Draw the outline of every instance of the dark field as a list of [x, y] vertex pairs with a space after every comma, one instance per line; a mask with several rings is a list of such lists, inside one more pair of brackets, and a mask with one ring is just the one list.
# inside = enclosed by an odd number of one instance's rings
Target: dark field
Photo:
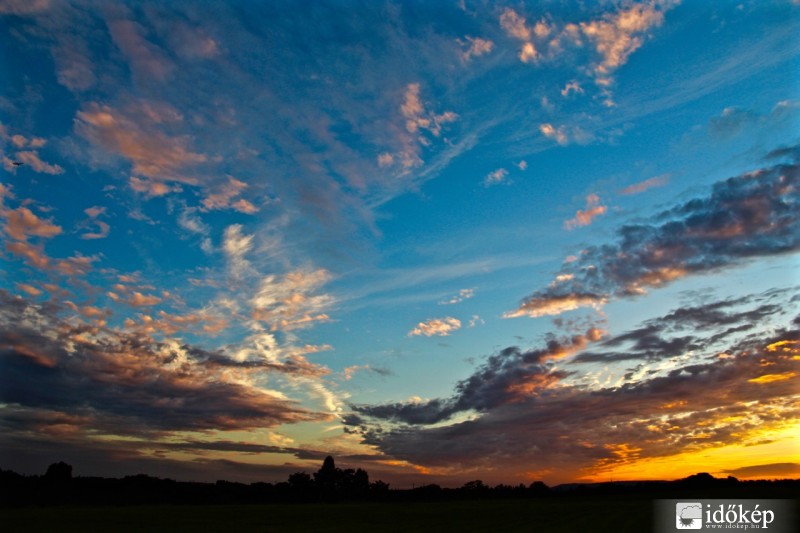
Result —
[[0, 522], [4, 531], [17, 532], [43, 531], [176, 532], [184, 531], [267, 532], [359, 531], [389, 532], [506, 531], [577, 532], [646, 532], [652, 529], [652, 501], [648, 499], [615, 499], [544, 498], [522, 500], [383, 503], [301, 504], [179, 506], [77, 507], [29, 507], [0, 510]]

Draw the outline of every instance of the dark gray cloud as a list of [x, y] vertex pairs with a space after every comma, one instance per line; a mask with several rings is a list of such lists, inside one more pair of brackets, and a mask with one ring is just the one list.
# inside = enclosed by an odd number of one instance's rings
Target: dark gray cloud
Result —
[[[380, 425], [365, 424], [359, 429], [365, 441], [391, 456], [428, 467], [490, 469], [508, 479], [508, 472], [519, 472], [520, 465], [530, 465], [531, 471], [552, 471], [552, 476], [575, 477], [586, 471], [595, 473], [644, 458], [663, 457], [685, 452], [735, 443], [747, 445], [765, 428], [800, 416], [800, 408], [796, 403], [797, 386], [793, 377], [797, 369], [792, 353], [774, 349], [774, 343], [784, 341], [799, 342], [800, 332], [783, 330], [771, 337], [730, 347], [726, 356], [684, 367], [634, 383], [594, 390], [576, 386], [562, 386], [543, 390], [520, 401], [502, 404], [474, 419], [441, 427], [402, 426], [379, 430]], [[773, 380], [765, 379], [765, 375], [779, 377]]]
[[544, 348], [524, 351], [517, 347], [509, 347], [488, 358], [472, 375], [456, 384], [454, 394], [449, 398], [413, 403], [394, 403], [379, 405], [352, 405], [353, 410], [358, 414], [344, 420], [346, 424], [358, 425], [364, 420], [358, 415], [410, 424], [432, 424], [448, 419], [457, 413], [471, 410], [486, 411], [504, 404], [516, 402], [530, 396], [535, 395], [569, 376], [569, 372], [555, 368], [551, 361], [565, 357], [584, 347], [590, 340], [599, 338], [600, 332], [592, 327], [585, 335], [576, 335], [566, 339], [551, 338]]
[[[776, 323], [794, 324], [789, 301], [795, 298], [796, 287], [684, 306], [615, 336], [601, 338], [597, 331], [559, 341], [552, 340], [546, 348], [527, 351], [511, 346], [488, 358], [470, 377], [457, 383], [453, 396], [420, 403], [400, 403], [371, 406], [354, 406], [354, 413], [344, 418], [351, 431], [387, 455], [431, 468], [492, 470], [504, 480], [526, 463], [534, 470], [567, 479], [646, 458], [660, 457], [734, 443], [745, 445], [765, 444], [759, 434], [764, 428], [800, 417], [796, 399], [800, 332], [794, 325], [783, 330]], [[641, 362], [613, 386], [579, 376], [574, 379], [563, 369], [574, 363], [598, 362], [607, 364], [621, 359]], [[478, 414], [470, 419], [441, 426], [432, 426], [469, 409]], [[587, 346], [598, 346], [598, 352], [587, 351]], [[566, 363], [556, 367], [552, 362], [563, 359]]]
[[754, 465], [732, 469], [725, 472], [734, 476], [745, 477], [772, 478], [779, 477], [783, 478], [789, 475], [796, 477], [800, 474], [800, 464], [796, 463], [771, 463], [767, 464]]
[[574, 262], [565, 264], [557, 276], [561, 281], [528, 296], [515, 311], [507, 313], [507, 317], [551, 315], [584, 306], [600, 306], [612, 297], [634, 296], [688, 275], [704, 273], [742, 263], [748, 259], [790, 253], [800, 249], [800, 210], [798, 204], [800, 193], [800, 166], [781, 164], [717, 182], [708, 197], [694, 199], [661, 213], [647, 222], [622, 226], [617, 232], [617, 243], [587, 247]]
[[223, 354], [190, 346], [157, 342], [147, 336], [130, 334], [105, 327], [59, 318], [59, 308], [53, 304], [35, 305], [0, 290], [0, 402], [21, 408], [16, 414], [15, 424], [44, 431], [49, 427], [123, 434], [143, 435], [175, 431], [238, 430], [304, 421], [325, 419], [326, 415], [307, 410], [296, 402], [270, 396], [243, 380], [222, 379], [221, 371], [236, 369], [245, 374], [279, 372], [303, 376], [318, 375], [312, 365], [299, 360], [280, 365], [276, 363], [228, 360]]
[[606, 338], [597, 343], [597, 349], [582, 352], [572, 359], [571, 363], [607, 362], [630, 360], [658, 361], [693, 351], [706, 350], [736, 334], [751, 330], [767, 319], [780, 315], [785, 308], [779, 304], [785, 302], [786, 295], [796, 290], [788, 288], [780, 291], [768, 291], [762, 294], [722, 300], [679, 308], [661, 317], [646, 321], [642, 326], [621, 334]]

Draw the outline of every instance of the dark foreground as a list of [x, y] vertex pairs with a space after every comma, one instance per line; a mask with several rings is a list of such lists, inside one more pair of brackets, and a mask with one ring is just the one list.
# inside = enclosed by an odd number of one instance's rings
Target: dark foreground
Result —
[[416, 502], [401, 503], [278, 504], [254, 505], [83, 507], [31, 507], [0, 510], [0, 516], [4, 531], [47, 531], [180, 532], [216, 532], [295, 532], [332, 531], [408, 532], [428, 531], [445, 532], [492, 531], [593, 532], [650, 531], [652, 524], [652, 501], [641, 499], [613, 499], [544, 498], [532, 500]]

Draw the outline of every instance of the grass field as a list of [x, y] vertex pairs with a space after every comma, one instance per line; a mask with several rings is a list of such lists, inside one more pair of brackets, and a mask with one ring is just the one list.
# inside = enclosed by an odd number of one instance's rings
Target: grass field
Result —
[[559, 532], [648, 531], [652, 529], [652, 501], [643, 499], [607, 499], [595, 500], [571, 498], [488, 501], [460, 501], [448, 502], [312, 504], [302, 505], [164, 506], [94, 507], [32, 507], [0, 510], [4, 531], [17, 532], [47, 531], [70, 532], [106, 531], [111, 532], [189, 532], [296, 532], [333, 531], [414, 532], [424, 531], [449, 532], [491, 531], [495, 532], [522, 531]]

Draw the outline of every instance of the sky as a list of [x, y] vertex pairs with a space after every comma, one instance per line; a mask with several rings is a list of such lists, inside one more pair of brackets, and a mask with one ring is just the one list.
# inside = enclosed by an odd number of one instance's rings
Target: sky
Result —
[[455, 487], [475, 478], [491, 484], [588, 482], [627, 479], [673, 479], [699, 472], [746, 478], [800, 477], [800, 208], [800, 4], [790, 1], [509, 1], [365, 2], [0, 0], [0, 468], [41, 475], [52, 461], [67, 461], [77, 475], [122, 476], [140, 473], [185, 480], [281, 481], [294, 471], [314, 472], [329, 453], [341, 467], [362, 468], [399, 489], [430, 482]]

